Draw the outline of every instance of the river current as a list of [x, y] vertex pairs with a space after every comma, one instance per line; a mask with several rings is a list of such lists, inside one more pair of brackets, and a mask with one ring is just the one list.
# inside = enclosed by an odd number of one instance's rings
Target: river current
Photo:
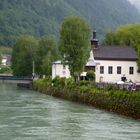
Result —
[[140, 121], [129, 118], [111, 113], [107, 112], [103, 110], [99, 110], [92, 107], [82, 105], [48, 96], [34, 91], [24, 89], [20, 89], [15, 86], [17, 85], [0, 84], [0, 140], [140, 140]]

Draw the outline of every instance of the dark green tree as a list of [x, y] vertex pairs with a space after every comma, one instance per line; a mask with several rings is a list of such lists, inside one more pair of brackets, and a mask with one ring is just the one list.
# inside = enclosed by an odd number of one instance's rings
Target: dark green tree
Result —
[[32, 76], [32, 70], [33, 66], [32, 64], [35, 59], [35, 57], [37, 46], [37, 41], [31, 36], [23, 36], [19, 38], [16, 43], [14, 47], [13, 46], [12, 59], [12, 64], [13, 74], [17, 76]]
[[88, 58], [89, 54], [90, 30], [90, 28], [88, 24], [85, 20], [80, 17], [75, 17], [69, 17], [65, 18], [64, 22], [63, 22], [60, 33], [60, 51], [62, 56], [65, 56], [65, 64], [66, 62], [69, 66], [70, 71], [72, 76], [74, 76], [79, 75], [82, 71], [85, 64]]

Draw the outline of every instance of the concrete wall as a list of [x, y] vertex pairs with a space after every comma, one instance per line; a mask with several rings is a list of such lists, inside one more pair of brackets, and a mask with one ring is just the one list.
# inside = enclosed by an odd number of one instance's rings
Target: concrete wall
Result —
[[[134, 82], [140, 82], [140, 73], [137, 72], [138, 66], [137, 68], [137, 63], [134, 61], [117, 61], [101, 60], [96, 60], [97, 66], [95, 72], [96, 70], [95, 74], [96, 72], [96, 82], [100, 82], [100, 80], [103, 82], [112, 82], [110, 83], [114, 82], [112, 83], [119, 81], [121, 81], [121, 77], [125, 76], [127, 80], [128, 81], [132, 80]], [[108, 67], [111, 66], [113, 67], [113, 74], [108, 74]], [[130, 75], [129, 72], [129, 67], [134, 67], [134, 74]], [[100, 66], [104, 66], [104, 74], [100, 74]], [[121, 69], [121, 74], [117, 74], [117, 67], [120, 66], [122, 70]]]

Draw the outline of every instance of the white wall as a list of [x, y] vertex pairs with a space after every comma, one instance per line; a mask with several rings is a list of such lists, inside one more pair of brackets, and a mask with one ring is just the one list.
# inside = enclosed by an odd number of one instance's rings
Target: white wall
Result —
[[56, 76], [69, 78], [70, 76], [70, 72], [67, 64], [65, 67], [65, 69], [62, 64], [53, 64], [52, 67], [52, 78], [53, 80]]
[[[100, 81], [100, 77], [104, 77], [102, 78], [103, 82], [112, 82], [110, 83], [114, 82], [112, 83], [119, 81], [121, 81], [121, 78], [124, 74], [127, 79], [127, 81], [133, 80], [131, 81], [136, 82], [140, 82], [140, 75], [137, 71], [138, 67], [137, 68], [137, 63], [134, 61], [117, 61], [101, 60], [96, 60], [97, 65], [96, 70], [96, 82], [99, 82]], [[108, 74], [108, 66], [113, 66], [113, 74]], [[134, 74], [132, 75], [129, 74], [129, 67], [134, 67]], [[121, 66], [122, 67], [121, 74], [117, 74], [117, 66]], [[104, 66], [104, 74], [100, 74], [100, 66]]]
[[2, 65], [6, 66], [7, 60], [6, 58], [2, 58], [1, 62], [1, 66]]

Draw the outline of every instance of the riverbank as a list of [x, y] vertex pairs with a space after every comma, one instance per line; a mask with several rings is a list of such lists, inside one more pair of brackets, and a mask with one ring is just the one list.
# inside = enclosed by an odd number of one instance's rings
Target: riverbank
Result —
[[65, 80], [67, 79], [58, 79], [60, 78], [53, 80], [53, 84], [52, 86], [52, 81], [48, 79], [34, 81], [33, 85], [35, 90], [55, 97], [61, 98], [72, 101], [84, 104], [93, 106], [99, 108], [99, 109], [103, 109], [120, 114], [131, 117], [136, 119], [140, 119], [140, 92], [130, 92], [126, 90], [122, 91], [124, 90], [115, 89], [110, 86], [105, 89], [101, 89], [94, 86], [89, 85], [89, 83], [84, 81], [77, 84], [75, 84], [71, 79]]

